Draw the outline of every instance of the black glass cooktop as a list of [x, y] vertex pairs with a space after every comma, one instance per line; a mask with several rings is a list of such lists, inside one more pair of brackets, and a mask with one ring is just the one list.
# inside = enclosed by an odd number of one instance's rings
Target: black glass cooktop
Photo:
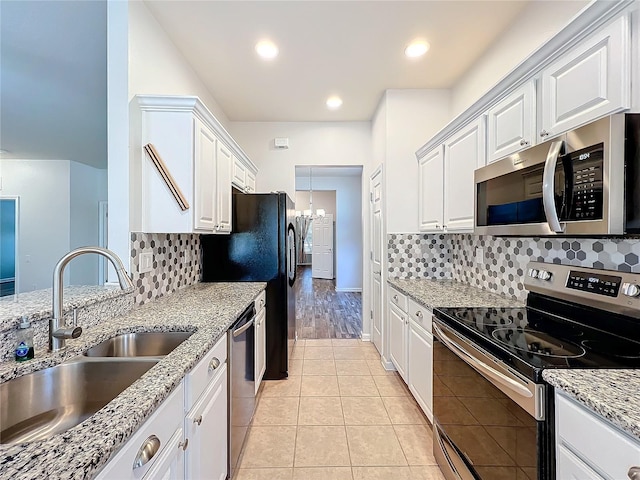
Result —
[[[541, 311], [530, 307], [518, 308], [439, 308], [434, 311], [435, 317], [461, 335], [477, 344], [528, 377], [538, 381], [544, 368], [640, 368], [640, 323], [622, 326], [627, 330], [621, 331], [621, 319], [606, 315], [601, 318], [596, 312], [576, 310], [574, 318]], [[578, 319], [589, 323], [578, 323]]]

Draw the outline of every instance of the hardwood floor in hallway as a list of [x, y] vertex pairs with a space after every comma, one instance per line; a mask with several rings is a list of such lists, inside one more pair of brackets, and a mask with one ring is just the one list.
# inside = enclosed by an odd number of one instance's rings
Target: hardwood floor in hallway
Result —
[[308, 339], [299, 341], [294, 349], [288, 380], [264, 381], [235, 480], [444, 480], [432, 452], [432, 433], [430, 424], [398, 375], [383, 368], [377, 351], [371, 343], [353, 339]]
[[312, 279], [310, 266], [299, 266], [297, 273], [297, 278], [294, 287], [296, 298], [296, 318], [299, 338], [306, 339], [321, 339], [332, 338], [355, 339], [360, 338], [362, 327], [362, 294], [351, 292], [336, 292], [334, 280]]

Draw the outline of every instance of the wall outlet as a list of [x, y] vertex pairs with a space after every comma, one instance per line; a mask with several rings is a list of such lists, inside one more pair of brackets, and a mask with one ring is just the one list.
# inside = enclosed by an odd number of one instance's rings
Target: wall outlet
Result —
[[476, 247], [475, 252], [475, 262], [478, 264], [484, 264], [484, 249], [481, 247]]
[[144, 252], [140, 254], [140, 261], [138, 267], [138, 273], [145, 273], [150, 272], [153, 268], [153, 252]]

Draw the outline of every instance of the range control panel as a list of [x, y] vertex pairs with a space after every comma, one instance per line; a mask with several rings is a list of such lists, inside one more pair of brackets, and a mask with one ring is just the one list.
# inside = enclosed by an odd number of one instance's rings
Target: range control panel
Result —
[[622, 278], [617, 276], [606, 275], [594, 272], [586, 272], [571, 270], [567, 278], [566, 287], [591, 293], [613, 297], [617, 297], [622, 283]]

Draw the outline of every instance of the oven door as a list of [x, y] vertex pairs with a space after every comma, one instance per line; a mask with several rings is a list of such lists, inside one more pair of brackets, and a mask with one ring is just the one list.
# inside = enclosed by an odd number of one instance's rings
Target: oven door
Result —
[[545, 386], [537, 384], [515, 373], [494, 357], [465, 339], [438, 320], [434, 318], [434, 374], [433, 378], [434, 402], [434, 455], [447, 480], [483, 480], [548, 479], [552, 470], [548, 464], [545, 418]]

